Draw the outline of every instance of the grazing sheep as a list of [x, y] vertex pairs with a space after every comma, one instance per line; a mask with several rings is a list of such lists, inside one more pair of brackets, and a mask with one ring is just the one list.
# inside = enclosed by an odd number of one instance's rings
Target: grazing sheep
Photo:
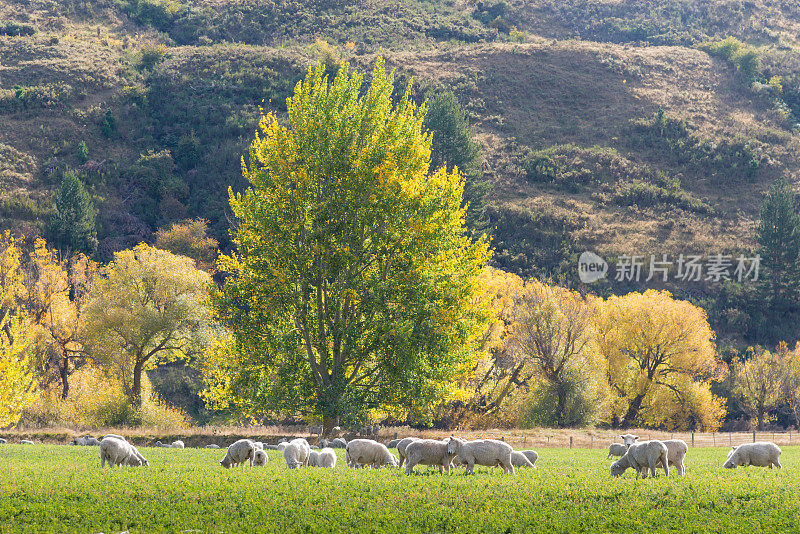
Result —
[[311, 450], [309, 454], [308, 465], [310, 467], [318, 467], [319, 465], [319, 452], [315, 451], [316, 450]]
[[617, 443], [613, 443], [609, 445], [609, 449], [607, 459], [614, 457], [620, 457], [624, 455], [627, 450], [626, 445]]
[[184, 442], [181, 440], [175, 440], [170, 446], [171, 448], [175, 448], [184, 449], [185, 447]]
[[514, 467], [511, 460], [513, 449], [510, 445], [502, 441], [496, 440], [481, 440], [467, 441], [460, 438], [451, 437], [447, 442], [447, 449], [449, 454], [456, 454], [461, 464], [466, 464], [466, 469], [465, 474], [473, 474], [475, 464], [492, 467], [498, 465], [502, 467], [505, 473], [514, 474]]
[[334, 450], [330, 448], [325, 448], [320, 450], [318, 454], [317, 466], [325, 468], [335, 468], [337, 461], [337, 456]]
[[289, 443], [284, 450], [284, 456], [288, 467], [293, 469], [301, 466], [308, 466], [309, 457], [311, 451], [308, 442], [302, 438], [298, 438], [289, 442]]
[[35, 443], [33, 441], [29, 440], [21, 440], [20, 443], [22, 445], [34, 445]]
[[397, 443], [396, 447], [398, 452], [399, 462], [399, 467], [402, 467], [406, 459], [406, 451], [409, 444], [420, 439], [413, 437], [407, 437], [402, 439]]
[[[450, 469], [455, 453], [449, 451], [447, 442], [439, 440], [410, 438], [404, 438], [398, 446], [398, 452], [401, 445], [403, 446], [403, 454], [401, 461], [404, 459], [406, 463], [406, 475], [411, 475], [414, 469], [417, 464], [433, 466], [438, 466], [441, 474], [445, 471], [450, 475]], [[409, 440], [405, 444], [401, 443], [407, 439]]]
[[623, 441], [624, 444], [626, 448], [633, 444], [637, 442], [639, 438], [639, 436], [631, 434], [622, 434], [624, 435], [620, 435], [620, 437]]
[[321, 449], [327, 448], [329, 447], [331, 442], [329, 440], [325, 439], [321, 439], [320, 441], [319, 439], [318, 445], [320, 448]]
[[253, 455], [253, 466], [266, 466], [269, 458], [266, 453], [263, 449], [255, 449]]
[[512, 451], [511, 460], [511, 464], [515, 467], [528, 468], [526, 467], [534, 468], [534, 464], [529, 460], [527, 456], [518, 451]]
[[212, 444], [205, 445], [205, 448], [210, 449], [218, 449], [220, 448], [219, 445], [213, 444]]
[[106, 434], [100, 438], [101, 441], [107, 437], [110, 437], [118, 439], [124, 441], [128, 441], [123, 436], [114, 434]]
[[525, 450], [521, 451], [518, 451], [522, 454], [528, 459], [533, 466], [535, 469], [536, 467], [536, 462], [539, 458], [539, 454], [535, 451], [531, 450]]
[[739, 466], [747, 467], [751, 465], [759, 467], [768, 467], [772, 469], [774, 465], [778, 468], [783, 468], [779, 461], [781, 450], [777, 445], [771, 442], [755, 442], [732, 447], [723, 466], [724, 468], [733, 469]]
[[264, 450], [279, 450], [279, 449], [278, 445], [276, 445], [264, 444]]
[[[662, 442], [667, 446], [668, 456], [668, 460], [669, 466], [675, 466], [678, 470], [678, 474], [683, 477], [685, 473], [684, 459], [688, 451], [688, 446], [685, 441], [677, 439], [672, 440], [666, 440]], [[655, 467], [663, 467], [660, 461]]]
[[222, 461], [219, 462], [223, 468], [228, 469], [233, 466], [242, 465], [249, 460], [251, 468], [253, 464], [253, 459], [255, 451], [255, 447], [252, 441], [247, 439], [240, 439], [228, 447], [226, 454]]
[[135, 466], [150, 465], [147, 461], [138, 451], [133, 445], [124, 440], [121, 440], [114, 437], [104, 437], [100, 444], [101, 468], [105, 467], [107, 461], [111, 468], [122, 465]]
[[346, 439], [337, 437], [338, 438], [333, 439], [329, 445], [330, 448], [346, 448], [347, 444], [347, 440]]
[[387, 448], [396, 448], [399, 443], [402, 440], [400, 439], [393, 439], [386, 443]]
[[636, 472], [637, 480], [641, 474], [646, 479], [648, 467], [652, 476], [655, 477], [657, 465], [660, 461], [666, 475], [669, 474], [667, 446], [663, 442], [656, 440], [649, 440], [651, 441], [634, 442], [620, 459], [611, 464], [610, 471], [612, 476], [617, 477], [621, 476], [628, 467], [633, 468]]
[[263, 442], [259, 441], [254, 441], [254, 446], [258, 449], [264, 450], [264, 446]]
[[276, 446], [276, 450], [283, 451], [288, 447], [289, 443], [290, 442], [281, 442]]
[[323, 431], [323, 425], [313, 425], [308, 427], [308, 429], [309, 435], [321, 435]]
[[70, 445], [81, 446], [99, 446], [100, 442], [92, 436], [86, 436], [82, 437], [74, 438]]
[[7, 444], [7, 440], [3, 438], [0, 438], [0, 444]]
[[387, 466], [392, 467], [399, 467], [398, 460], [388, 449], [385, 445], [369, 439], [356, 439], [349, 442], [346, 447], [346, 455], [348, 466], [353, 467], [370, 465], [375, 468]]

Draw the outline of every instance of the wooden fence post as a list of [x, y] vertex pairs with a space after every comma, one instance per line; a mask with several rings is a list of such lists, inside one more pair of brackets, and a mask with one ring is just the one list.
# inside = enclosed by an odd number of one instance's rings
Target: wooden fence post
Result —
[[756, 431], [754, 430], [752, 434], [753, 436], [753, 441], [755, 444], [756, 440]]
[[695, 433], [693, 430], [691, 433], [691, 442], [693, 448], [695, 445]]
[[574, 448], [573, 447], [573, 438], [574, 437], [570, 436], [570, 449]]

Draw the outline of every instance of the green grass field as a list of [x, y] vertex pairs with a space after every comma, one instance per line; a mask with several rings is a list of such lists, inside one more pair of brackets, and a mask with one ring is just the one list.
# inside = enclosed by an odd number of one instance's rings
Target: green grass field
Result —
[[515, 476], [503, 475], [500, 469], [480, 469], [475, 476], [465, 477], [462, 469], [448, 477], [418, 465], [418, 476], [407, 477], [398, 470], [351, 470], [346, 467], [342, 450], [336, 470], [313, 468], [288, 470], [280, 453], [272, 450], [268, 467], [224, 470], [218, 464], [225, 450], [140, 448], [151, 467], [100, 470], [98, 447], [36, 446], [2, 445], [0, 449], [0, 532], [9, 532], [297, 532], [484, 532], [488, 533], [567, 532], [743, 532], [797, 532], [800, 528], [800, 447], [784, 448], [781, 460], [784, 470], [753, 468], [730, 471], [721, 468], [727, 449], [691, 449], [687, 458], [687, 475], [636, 481], [630, 469], [622, 479], [611, 479], [603, 450], [541, 449], [538, 470], [519, 470]]

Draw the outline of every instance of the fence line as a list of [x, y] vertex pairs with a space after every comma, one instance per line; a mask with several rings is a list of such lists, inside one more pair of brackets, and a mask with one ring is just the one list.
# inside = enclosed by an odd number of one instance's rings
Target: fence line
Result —
[[[786, 431], [717, 432], [689, 432], [631, 431], [639, 436], [640, 440], [653, 439], [665, 440], [670, 439], [682, 439], [691, 447], [725, 447], [758, 441], [770, 441], [780, 445], [800, 445], [800, 439], [798, 432]], [[512, 431], [507, 431], [500, 438], [515, 446], [531, 446], [561, 448], [583, 448], [602, 449], [607, 448], [610, 443], [620, 443], [619, 434], [627, 432], [621, 430], [617, 432], [605, 431], [600, 435], [577, 431], [571, 434], [562, 432], [550, 435], [540, 434], [527, 434], [517, 435]]]

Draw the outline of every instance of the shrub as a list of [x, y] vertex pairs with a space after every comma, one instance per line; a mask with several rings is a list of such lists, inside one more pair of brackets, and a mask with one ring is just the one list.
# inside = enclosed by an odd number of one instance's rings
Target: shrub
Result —
[[4, 23], [0, 24], [0, 35], [15, 36], [31, 36], [38, 32], [38, 30], [35, 25], [24, 23], [20, 23], [12, 21], [9, 21]]

